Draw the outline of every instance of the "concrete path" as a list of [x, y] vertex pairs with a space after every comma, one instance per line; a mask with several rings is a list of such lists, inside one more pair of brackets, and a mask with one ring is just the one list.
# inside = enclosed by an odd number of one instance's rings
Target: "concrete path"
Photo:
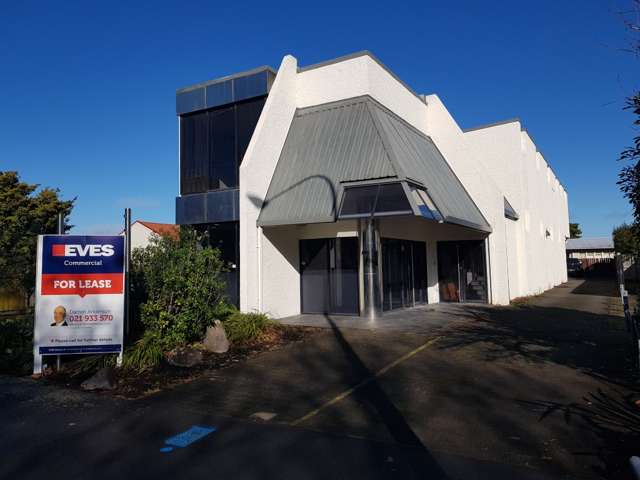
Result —
[[[474, 304], [441, 303], [421, 306], [409, 309], [387, 312], [380, 318], [371, 320], [356, 316], [321, 314], [307, 314], [288, 317], [279, 320], [282, 324], [293, 325], [300, 325], [325, 328], [331, 328], [332, 324], [341, 329], [388, 330], [397, 332], [424, 335], [431, 333], [434, 329], [449, 325], [454, 322], [472, 318], [469, 308]], [[490, 306], [482, 305], [486, 308]]]
[[[327, 317], [328, 328], [305, 341], [257, 357], [224, 370], [211, 372], [207, 377], [140, 401], [131, 402], [44, 387], [32, 381], [0, 380], [0, 413], [2, 420], [0, 478], [97, 478], [117, 476], [148, 478], [188, 477], [265, 478], [442, 478], [454, 479], [627, 478], [626, 461], [638, 440], [626, 430], [614, 429], [603, 420], [615, 405], [617, 415], [636, 415], [633, 404], [625, 400], [631, 353], [620, 315], [610, 313], [615, 300], [607, 284], [572, 282], [517, 307], [466, 306], [456, 315], [448, 311], [423, 309], [409, 313], [410, 328], [350, 328]], [[161, 454], [165, 439], [195, 425], [217, 427], [217, 431], [184, 448]], [[254, 419], [257, 412], [276, 414], [268, 423]]]

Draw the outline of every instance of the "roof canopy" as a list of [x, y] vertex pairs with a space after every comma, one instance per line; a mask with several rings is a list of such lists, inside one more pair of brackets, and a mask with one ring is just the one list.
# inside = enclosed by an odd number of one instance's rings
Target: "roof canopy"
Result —
[[566, 242], [566, 250], [614, 250], [614, 243], [612, 237], [593, 237], [591, 238], [578, 238], [568, 239]]
[[416, 204], [416, 196], [409, 194], [408, 186], [425, 190], [439, 213], [439, 220], [490, 232], [491, 228], [432, 140], [368, 96], [350, 99], [297, 110], [266, 196], [258, 221], [261, 226], [309, 223], [334, 222], [337, 217], [340, 203], [345, 187], [370, 183], [402, 182], [414, 214], [421, 215], [420, 206]]

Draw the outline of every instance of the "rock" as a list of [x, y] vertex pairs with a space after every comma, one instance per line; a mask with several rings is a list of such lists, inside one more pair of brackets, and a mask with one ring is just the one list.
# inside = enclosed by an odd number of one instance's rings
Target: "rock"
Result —
[[277, 414], [272, 412], [264, 412], [260, 411], [262, 412], [256, 412], [251, 415], [250, 418], [266, 422], [270, 421], [277, 416]]
[[223, 324], [220, 320], [215, 320], [214, 325], [207, 328], [205, 338], [203, 342], [205, 349], [210, 352], [217, 353], [224, 353], [228, 351], [229, 347], [229, 342], [226, 335]]
[[165, 355], [167, 362], [171, 365], [179, 367], [188, 368], [193, 367], [201, 363], [203, 356], [200, 350], [190, 347], [179, 347], [167, 352]]
[[84, 390], [112, 390], [116, 387], [115, 380], [115, 375], [113, 367], [104, 367], [96, 372], [93, 376], [81, 383], [81, 388]]

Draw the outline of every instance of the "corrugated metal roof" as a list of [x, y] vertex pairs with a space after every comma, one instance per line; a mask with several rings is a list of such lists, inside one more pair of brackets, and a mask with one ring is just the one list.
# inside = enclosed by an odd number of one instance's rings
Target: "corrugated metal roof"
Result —
[[258, 221], [261, 226], [335, 221], [343, 182], [394, 178], [422, 183], [447, 222], [456, 223], [490, 231], [490, 227], [431, 139], [418, 131], [368, 96], [351, 99], [297, 110], [265, 199]]
[[594, 237], [590, 238], [578, 238], [568, 239], [566, 242], [566, 250], [593, 250], [614, 249], [614, 243], [612, 237]]

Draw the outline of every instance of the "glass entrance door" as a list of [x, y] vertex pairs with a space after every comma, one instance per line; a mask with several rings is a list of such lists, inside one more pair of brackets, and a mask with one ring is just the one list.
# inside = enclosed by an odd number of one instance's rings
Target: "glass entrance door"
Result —
[[300, 240], [301, 305], [303, 313], [322, 313], [359, 315], [358, 274], [359, 255], [357, 237]]
[[487, 291], [485, 265], [485, 255], [484, 242], [479, 241], [477, 242], [465, 242], [460, 249], [461, 271], [461, 284], [463, 292], [463, 301], [470, 302], [476, 302], [487, 303]]
[[438, 272], [440, 296], [441, 301], [448, 302], [487, 302], [487, 289], [484, 241], [476, 241], [448, 242], [438, 242]]
[[381, 239], [382, 247], [383, 310], [412, 307], [417, 304], [426, 303], [427, 299], [426, 284], [426, 244], [421, 242], [386, 238]]

